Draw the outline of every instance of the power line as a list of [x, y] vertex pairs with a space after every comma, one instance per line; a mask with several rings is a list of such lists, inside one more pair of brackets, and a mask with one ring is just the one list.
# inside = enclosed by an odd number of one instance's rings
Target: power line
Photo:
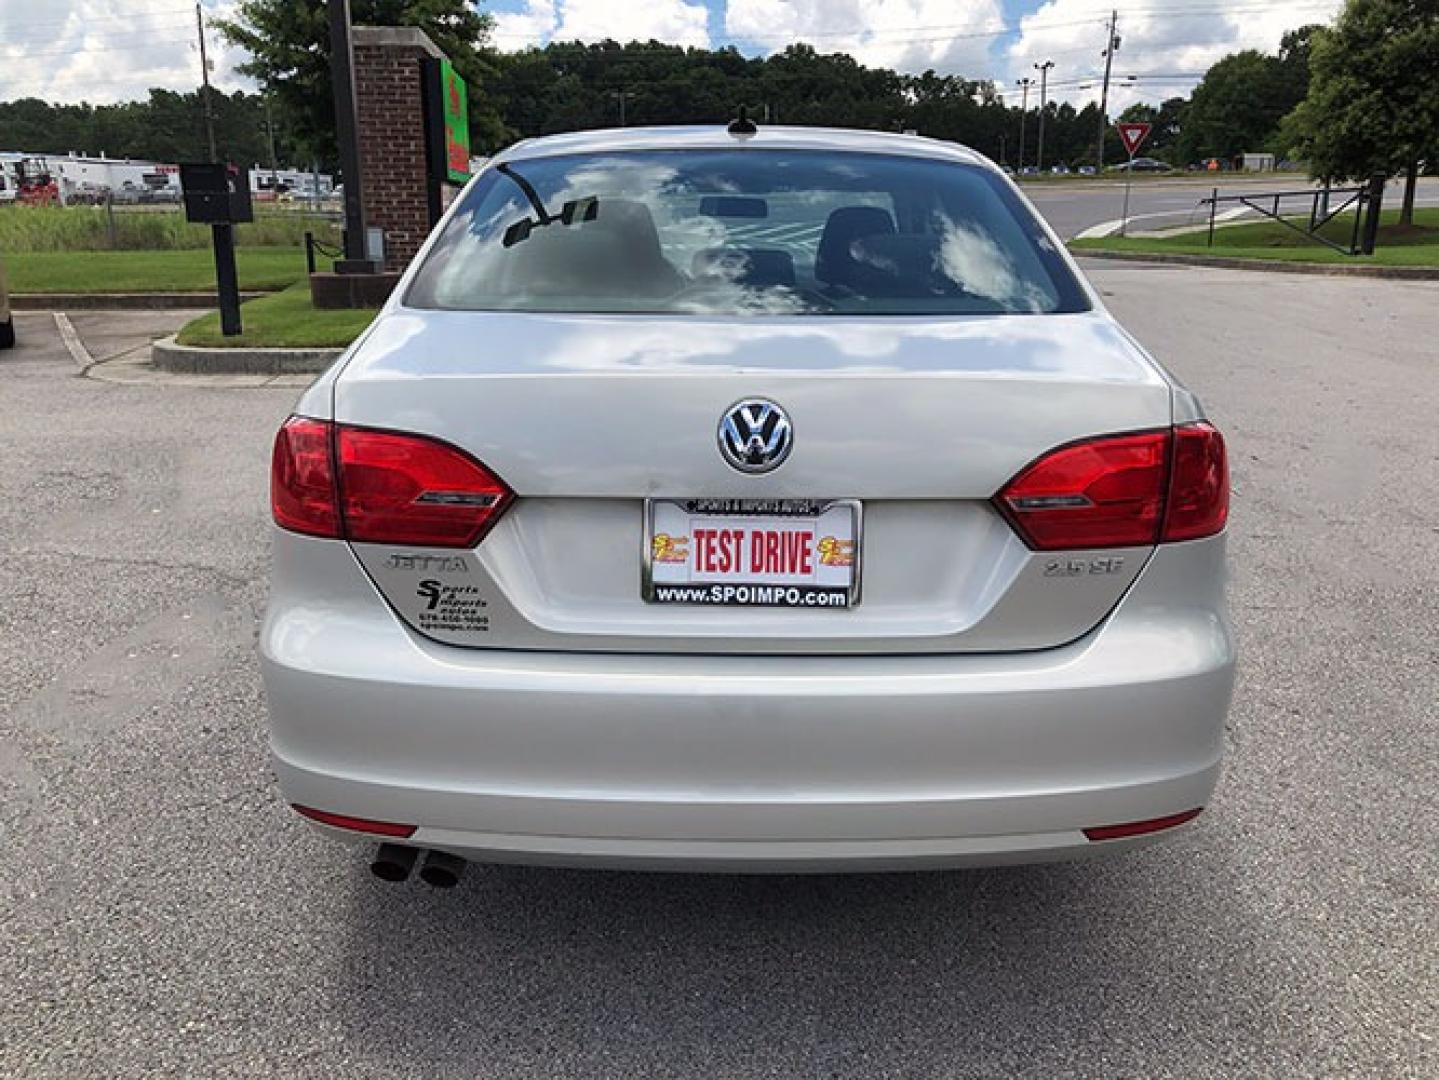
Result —
[[[1223, 0], [1217, 0], [1213, 4], [1199, 3], [1194, 0], [1184, 0], [1175, 6], [1137, 4], [1123, 5], [1118, 9], [1124, 15], [1145, 14], [1224, 14], [1249, 11], [1273, 11], [1276, 5], [1272, 3], [1260, 3], [1255, 0], [1243, 0], [1239, 3], [1227, 3]], [[1295, 0], [1285, 5], [1286, 9], [1328, 7], [1340, 7], [1340, 0]]]
[[172, 9], [142, 9], [122, 15], [85, 15], [73, 14], [61, 19], [31, 21], [27, 20], [7, 20], [6, 27], [18, 27], [33, 29], [58, 26], [62, 27], [77, 23], [84, 29], [97, 22], [120, 22], [133, 23], [142, 18], [156, 16], [188, 15], [188, 9], [181, 7]]
[[[193, 38], [173, 39], [159, 40], [123, 46], [90, 48], [64, 49], [51, 52], [32, 53], [27, 52], [20, 56], [7, 57], [7, 59], [17, 61], [59, 56], [87, 55], [97, 53], [143, 51], [147, 49], [177, 45], [194, 45]], [[0, 48], [11, 48], [8, 46], [0, 46]]]
[[[1121, 87], [1136, 84], [1140, 82], [1202, 80], [1206, 72], [1188, 72], [1186, 73], [1139, 73], [1116, 77], [1114, 82]], [[1102, 72], [1050, 81], [1049, 89], [1092, 89], [1102, 78]], [[1002, 90], [998, 93], [1013, 95], [1014, 91]]]
[[[789, 34], [742, 34], [730, 35], [734, 41], [767, 41], [802, 42], [814, 39], [837, 38], [860, 38], [871, 39], [879, 35], [933, 32], [970, 27], [969, 23], [957, 23], [883, 28], [857, 28], [850, 30], [804, 31]], [[931, 40], [956, 40], [974, 38], [996, 37], [1019, 32], [1025, 28], [1017, 24], [1004, 24], [1000, 29], [969, 30], [959, 33], [946, 34]], [[1095, 17], [1062, 22], [1042, 24], [1040, 28], [1064, 28], [1094, 23]], [[489, 36], [529, 39], [535, 35], [516, 32], [506, 33], [500, 32]]]
[[[141, 31], [125, 31], [112, 34], [94, 35], [84, 30], [76, 30], [86, 38], [97, 37], [105, 42], [122, 41], [151, 37], [158, 31], [169, 32], [190, 26], [189, 19], [181, 22], [158, 24]], [[32, 42], [50, 44], [54, 43], [58, 37], [62, 39], [71, 36], [67, 33], [52, 33], [30, 39], [0, 40], [0, 49], [21, 48]]]
[[[926, 37], [891, 38], [886, 35], [924, 33], [962, 27], [969, 24], [939, 24], [919, 26], [803, 31], [785, 34], [738, 34], [729, 36], [731, 42], [770, 42], [799, 43], [827, 39], [859, 39], [861, 45], [897, 45], [994, 38], [1084, 26], [1102, 25], [1108, 21], [1100, 11], [1090, 17], [1050, 23], [1032, 23], [1022, 18], [1017, 22], [1004, 24], [997, 29], [969, 30]], [[1132, 5], [1119, 7], [1120, 14], [1137, 15], [1153, 14], [1182, 18], [1207, 17], [1271, 12], [1275, 9], [1272, 3], [1249, 2], [1200, 4], [1193, 0], [1183, 0], [1180, 6]], [[550, 45], [587, 44], [581, 41], [556, 43], [553, 30], [537, 34], [517, 32], [492, 32], [490, 37], [530, 41], [551, 34]], [[1329, 9], [1336, 7], [1336, 0], [1296, 0], [1285, 5], [1285, 11]]]

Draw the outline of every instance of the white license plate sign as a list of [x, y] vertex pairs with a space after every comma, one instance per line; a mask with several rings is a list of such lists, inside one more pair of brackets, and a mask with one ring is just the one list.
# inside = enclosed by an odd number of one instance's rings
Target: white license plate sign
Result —
[[861, 506], [855, 501], [693, 499], [689, 500], [651, 500], [646, 504], [645, 599], [654, 603], [813, 608], [849, 608], [859, 600]]

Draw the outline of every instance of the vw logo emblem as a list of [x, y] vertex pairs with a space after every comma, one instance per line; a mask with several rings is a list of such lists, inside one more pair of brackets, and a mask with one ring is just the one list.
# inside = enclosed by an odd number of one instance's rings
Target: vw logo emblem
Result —
[[789, 455], [793, 442], [793, 426], [785, 410], [771, 400], [752, 398], [740, 401], [727, 410], [721, 420], [718, 431], [718, 443], [722, 455], [731, 466], [745, 473], [756, 474], [766, 473], [778, 467]]

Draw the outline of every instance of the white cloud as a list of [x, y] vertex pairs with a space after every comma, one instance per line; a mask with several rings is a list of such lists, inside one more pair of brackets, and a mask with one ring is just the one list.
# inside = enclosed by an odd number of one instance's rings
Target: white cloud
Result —
[[892, 67], [908, 71], [934, 70], [984, 78], [990, 69], [989, 52], [993, 33], [1003, 27], [1000, 0], [976, 0], [958, 5], [949, 0], [728, 0], [725, 16], [726, 34], [765, 52], [778, 51], [797, 40], [812, 44], [821, 52], [848, 52], [867, 65]]
[[[54, 101], [85, 101], [104, 103], [143, 98], [152, 86], [186, 90], [197, 88], [201, 78], [193, 4], [178, 0], [50, 0], [42, 5], [32, 0], [0, 0], [0, 100], [31, 96]], [[252, 86], [233, 70], [244, 55], [225, 45], [213, 28], [207, 32], [212, 84], [228, 91]], [[231, 13], [233, 0], [206, 5], [207, 21]]]
[[[994, 80], [1012, 90], [1015, 78], [1034, 75], [1033, 62], [1052, 58], [1053, 97], [1080, 105], [1097, 98], [1097, 90], [1079, 88], [1102, 72], [1103, 25], [1115, 0], [1045, 0], [1018, 24], [1005, 24], [1001, 0], [727, 0], [722, 14], [725, 36], [748, 50], [769, 53], [803, 39], [823, 51], [849, 51], [865, 63], [919, 72], [927, 68]], [[192, 5], [185, 0], [0, 0], [0, 100], [31, 96], [58, 101], [110, 102], [142, 98], [152, 85], [187, 91], [200, 82]], [[1343, 0], [1139, 0], [1127, 9], [1119, 3], [1122, 47], [1116, 58], [1115, 112], [1136, 100], [1154, 100], [1191, 91], [1194, 80], [1148, 80], [1126, 87], [1124, 75], [1199, 74], [1224, 54], [1243, 48], [1276, 49], [1283, 32], [1306, 23], [1330, 21]], [[521, 12], [496, 12], [495, 44], [506, 50], [556, 40], [659, 40], [698, 46], [710, 45], [709, 14], [703, 0], [526, 0]], [[215, 85], [226, 91], [253, 88], [234, 68], [243, 57], [212, 30], [208, 36]], [[208, 20], [232, 12], [237, 0], [205, 0]]]
[[495, 12], [492, 39], [495, 45], [504, 50], [516, 50], [548, 40], [558, 25], [559, 20], [555, 3], [550, 0], [529, 0], [522, 12]]
[[529, 0], [520, 13], [495, 13], [494, 43], [501, 49], [513, 50], [550, 41], [597, 41], [609, 38], [622, 42], [655, 40], [687, 46], [705, 47], [711, 44], [708, 29], [708, 12], [703, 3], [680, 0]]
[[[1201, 3], [1194, 0], [1150, 0], [1127, 9], [1118, 4], [1121, 45], [1114, 58], [1111, 112], [1115, 114], [1136, 101], [1157, 101], [1173, 96], [1187, 96], [1207, 68], [1228, 53], [1244, 49], [1275, 52], [1285, 31], [1310, 23], [1330, 23], [1343, 0], [1295, 0], [1285, 3], [1262, 3], [1252, 0]], [[1097, 86], [1103, 72], [1105, 31], [1114, 0], [1049, 0], [1021, 21], [1021, 31], [1005, 49], [1000, 81], [1011, 87], [1018, 77], [1035, 75], [1032, 63], [1053, 59], [1056, 65], [1048, 77], [1055, 86], [1052, 96], [1080, 107], [1099, 98]], [[1140, 76], [1132, 85], [1127, 85], [1130, 74]], [[1158, 76], [1193, 76], [1188, 78], [1162, 78]]]

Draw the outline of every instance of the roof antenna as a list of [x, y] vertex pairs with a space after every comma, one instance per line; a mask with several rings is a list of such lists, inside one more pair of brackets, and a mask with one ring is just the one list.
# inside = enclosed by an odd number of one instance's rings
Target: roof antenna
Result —
[[751, 136], [756, 134], [758, 130], [757, 125], [748, 117], [748, 108], [744, 105], [739, 105], [738, 116], [727, 125], [727, 133], [738, 136]]

